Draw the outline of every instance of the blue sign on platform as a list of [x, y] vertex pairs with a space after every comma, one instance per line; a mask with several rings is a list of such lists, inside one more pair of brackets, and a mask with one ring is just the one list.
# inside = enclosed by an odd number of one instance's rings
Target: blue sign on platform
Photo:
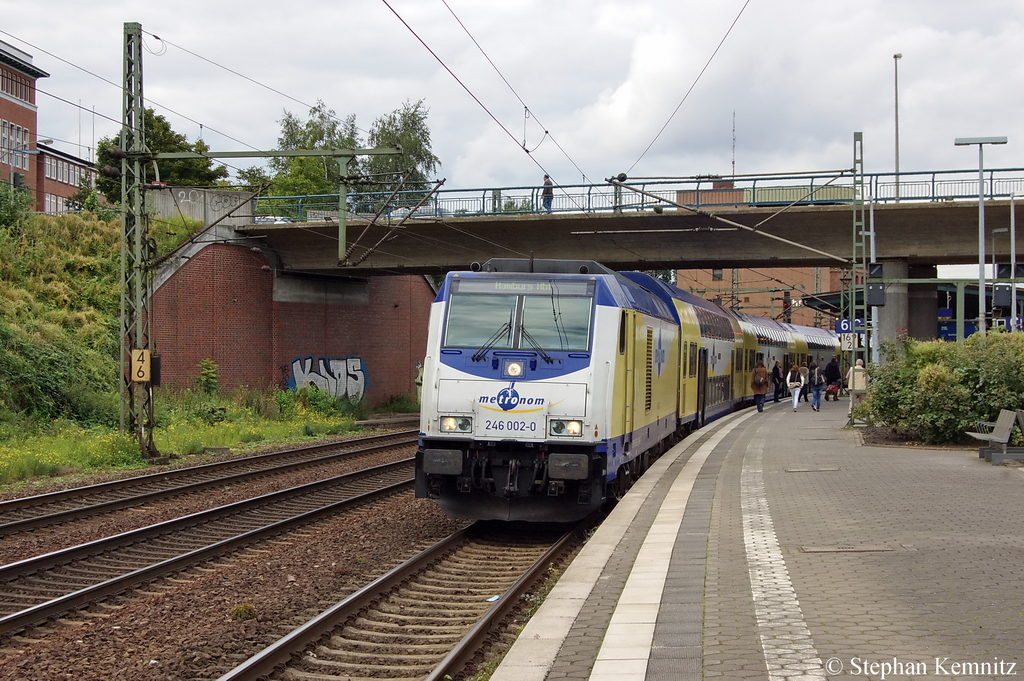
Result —
[[835, 330], [837, 334], [849, 333], [853, 332], [853, 320], [847, 319], [837, 319], [835, 323]]

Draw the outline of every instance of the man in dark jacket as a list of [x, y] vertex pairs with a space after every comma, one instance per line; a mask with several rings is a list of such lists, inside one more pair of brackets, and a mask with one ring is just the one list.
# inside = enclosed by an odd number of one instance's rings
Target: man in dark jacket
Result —
[[772, 370], [772, 379], [774, 386], [774, 402], [777, 403], [779, 402], [784, 390], [783, 371], [779, 361], [776, 361]]
[[841, 371], [838, 362], [838, 357], [834, 356], [830, 362], [826, 365], [825, 372], [825, 378], [828, 385], [838, 384], [841, 379]]

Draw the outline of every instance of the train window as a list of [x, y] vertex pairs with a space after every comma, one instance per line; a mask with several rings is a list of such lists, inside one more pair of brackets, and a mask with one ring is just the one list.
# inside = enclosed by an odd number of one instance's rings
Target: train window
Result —
[[[591, 319], [592, 298], [587, 297], [545, 296], [525, 296], [523, 302], [522, 329], [535, 339], [541, 347], [551, 350], [576, 351], [586, 351], [589, 346]], [[528, 343], [522, 342], [520, 347], [528, 347]]]
[[697, 376], [697, 343], [690, 343], [689, 372], [689, 376], [692, 378]]
[[448, 309], [448, 317], [444, 344], [448, 347], [459, 347], [478, 348], [486, 344], [497, 334], [493, 348], [506, 349], [512, 348], [514, 316], [518, 298], [514, 295], [453, 295], [450, 299]]

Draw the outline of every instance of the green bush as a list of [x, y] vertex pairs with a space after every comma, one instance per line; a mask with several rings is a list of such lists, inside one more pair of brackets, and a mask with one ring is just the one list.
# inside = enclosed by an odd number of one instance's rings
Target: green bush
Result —
[[193, 379], [198, 390], [203, 393], [209, 395], [213, 395], [217, 394], [219, 385], [218, 370], [216, 363], [209, 359], [204, 359], [198, 364], [199, 372], [198, 378]]
[[866, 405], [869, 419], [914, 436], [927, 443], [961, 442], [964, 432], [972, 430], [977, 420], [994, 421], [1001, 409], [1024, 409], [1024, 334], [992, 332], [984, 335], [974, 334], [961, 345], [950, 342], [905, 340], [898, 346], [892, 342], [883, 343], [882, 352], [887, 361], [883, 366], [870, 368], [871, 381]]

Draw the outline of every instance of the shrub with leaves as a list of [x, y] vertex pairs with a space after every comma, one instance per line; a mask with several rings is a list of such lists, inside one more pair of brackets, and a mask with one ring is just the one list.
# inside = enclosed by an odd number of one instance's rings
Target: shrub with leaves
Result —
[[199, 391], [207, 395], [213, 395], [217, 393], [219, 384], [218, 369], [216, 363], [209, 359], [204, 359], [198, 364], [199, 371], [199, 375], [194, 381]]
[[886, 364], [871, 369], [871, 383], [867, 405], [870, 419], [915, 436], [927, 443], [958, 442], [977, 420], [994, 421], [1000, 409], [1024, 409], [1024, 334], [991, 332], [984, 336], [975, 333], [961, 345], [951, 342], [906, 340], [898, 346], [890, 342], [882, 344], [882, 352], [887, 360]]

